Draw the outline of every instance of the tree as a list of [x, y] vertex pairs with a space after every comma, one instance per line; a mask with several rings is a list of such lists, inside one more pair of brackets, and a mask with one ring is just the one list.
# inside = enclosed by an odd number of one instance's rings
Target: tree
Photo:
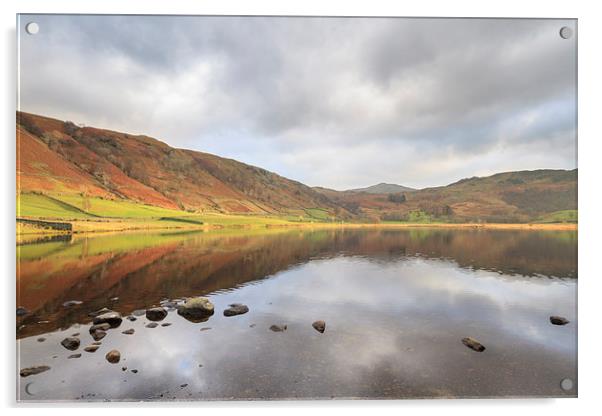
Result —
[[392, 193], [388, 195], [388, 201], [391, 202], [399, 204], [402, 203], [406, 202], [406, 198], [405, 194], [401, 193]]

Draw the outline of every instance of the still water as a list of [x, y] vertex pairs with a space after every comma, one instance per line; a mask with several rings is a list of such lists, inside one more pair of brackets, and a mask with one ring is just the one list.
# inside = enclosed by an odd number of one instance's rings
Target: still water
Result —
[[[77, 236], [18, 246], [17, 304], [30, 312], [17, 320], [18, 369], [46, 364], [51, 370], [26, 377], [18, 377], [18, 400], [167, 400], [341, 398], [511, 397], [577, 396], [577, 239], [576, 232], [421, 229], [291, 230], [176, 233], [134, 233], [93, 237]], [[206, 295], [215, 306], [215, 314], [205, 322], [195, 324], [178, 315], [173, 307], [157, 328], [148, 328], [144, 314], [132, 323], [125, 316], [171, 300]], [[92, 319], [88, 314], [105, 307], [121, 313], [125, 319], [118, 328], [110, 329], [96, 353], [82, 350], [94, 341], [88, 331]], [[222, 311], [234, 302], [249, 306], [246, 314], [226, 318]], [[65, 350], [60, 341], [77, 332], [82, 344], [76, 351]], [[471, 336], [487, 347], [482, 353], [471, 350], [460, 341]], [[122, 353], [119, 364], [109, 364], [104, 355], [114, 348]], [[551, 325], [549, 316], [560, 315], [571, 321], [567, 326]], [[323, 334], [311, 326], [318, 319], [327, 323]], [[568, 377], [574, 386], [566, 392], [559, 385]], [[270, 330], [272, 325], [287, 326], [281, 333]], [[82, 304], [63, 306], [74, 299]], [[121, 333], [131, 327], [133, 335]], [[81, 358], [66, 358], [80, 352]]]

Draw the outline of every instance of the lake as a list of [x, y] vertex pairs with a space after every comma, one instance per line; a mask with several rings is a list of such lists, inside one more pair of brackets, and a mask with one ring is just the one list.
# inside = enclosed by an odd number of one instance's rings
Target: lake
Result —
[[[291, 229], [145, 233], [61, 236], [17, 247], [17, 304], [30, 312], [17, 318], [17, 369], [46, 365], [50, 370], [18, 379], [18, 399], [24, 401], [279, 399], [497, 397], [575, 397], [577, 393], [577, 233], [568, 231], [533, 231], [425, 228], [407, 229], [368, 228], [362, 229]], [[89, 333], [93, 312], [105, 307], [123, 314], [121, 326], [108, 330], [96, 353], [82, 350], [94, 341]], [[204, 322], [193, 323], [178, 314], [173, 304], [191, 296], [207, 296], [215, 306], [215, 313]], [[150, 321], [138, 311], [163, 304], [169, 312], [156, 328], [145, 327]], [[232, 303], [244, 303], [250, 312], [227, 318], [222, 312]], [[74, 352], [63, 347], [60, 341], [76, 333], [82, 344]], [[473, 337], [487, 348], [480, 353], [461, 343], [464, 337]], [[110, 364], [104, 355], [113, 348], [121, 353], [120, 363]], [[566, 317], [570, 322], [562, 326], [550, 324], [550, 315]], [[325, 320], [326, 328], [322, 334], [311, 326], [315, 320]], [[560, 388], [563, 379], [573, 380], [572, 388]], [[271, 331], [271, 325], [287, 326], [285, 331]], [[137, 320], [124, 319], [136, 310]], [[121, 333], [134, 328], [132, 335]]]

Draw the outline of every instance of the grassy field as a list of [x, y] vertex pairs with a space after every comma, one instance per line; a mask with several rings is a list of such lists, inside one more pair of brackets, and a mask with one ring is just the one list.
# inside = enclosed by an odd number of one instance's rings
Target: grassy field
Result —
[[[246, 228], [259, 227], [294, 225], [294, 222], [287, 218], [252, 215], [228, 215], [216, 213], [191, 213], [179, 210], [174, 210], [129, 202], [129, 201], [84, 197], [77, 195], [46, 195], [30, 193], [25, 193], [17, 196], [17, 218], [29, 219], [54, 222], [67, 222], [71, 224], [73, 232], [119, 231], [136, 229], [207, 228], [242, 227]], [[29, 234], [52, 233], [53, 230], [39, 226], [18, 222], [17, 227], [17, 234]], [[301, 222], [298, 218], [296, 223]]]
[[[179, 229], [195, 229], [238, 228], [253, 229], [275, 227], [311, 226], [316, 227], [341, 226], [340, 222], [333, 222], [328, 211], [318, 208], [306, 209], [297, 215], [268, 216], [252, 215], [238, 215], [214, 213], [193, 213], [134, 203], [129, 201], [84, 197], [76, 195], [48, 195], [25, 193], [17, 196], [17, 218], [39, 221], [40, 225], [17, 222], [17, 235], [24, 240], [27, 235], [98, 232], [114, 232], [136, 230]], [[432, 217], [425, 213], [417, 210], [410, 213], [407, 221], [385, 221], [380, 224], [343, 224], [348, 227], [362, 226], [462, 226], [463, 224], [447, 224], [435, 221]], [[541, 218], [537, 222], [539, 226], [570, 225], [576, 227], [577, 211], [559, 211]], [[52, 222], [71, 224], [71, 231], [52, 230]], [[518, 224], [522, 228], [533, 226], [529, 224]], [[464, 224], [466, 226], [478, 226], [475, 224]]]
[[563, 210], [562, 211], [558, 211], [542, 216], [535, 222], [540, 223], [577, 223], [578, 217], [578, 210]]

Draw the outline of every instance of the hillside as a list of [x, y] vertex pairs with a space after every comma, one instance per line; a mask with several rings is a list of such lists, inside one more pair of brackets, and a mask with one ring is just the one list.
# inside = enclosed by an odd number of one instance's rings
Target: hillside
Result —
[[391, 201], [391, 194], [373, 194], [348, 191], [340, 192], [323, 188], [316, 189], [352, 212], [368, 221], [451, 222], [498, 222], [502, 223], [517, 222], [576, 222], [577, 196], [577, 169], [573, 170], [542, 170], [499, 173], [488, 177], [475, 177], [462, 180], [443, 187], [436, 187], [402, 193], [404, 202]]
[[317, 187], [312, 188], [263, 169], [207, 153], [173, 148], [161, 141], [145, 136], [79, 126], [72, 123], [26, 113], [17, 113], [17, 168], [18, 202], [17, 216], [25, 219], [79, 221], [75, 230], [88, 231], [100, 222], [103, 230], [139, 228], [141, 223], [120, 226], [106, 221], [122, 219], [147, 221], [145, 227], [154, 221], [153, 227], [175, 226], [208, 224], [225, 225], [279, 225], [292, 222], [329, 222], [333, 221], [430, 223], [435, 222], [577, 222], [577, 170], [541, 170], [502, 173], [482, 178], [477, 177], [465, 179], [446, 186], [416, 190], [398, 185], [381, 183], [370, 187], [344, 191]]
[[137, 136], [89, 127], [80, 127], [72, 123], [26, 113], [18, 113], [17, 136], [18, 159], [17, 164], [17, 179], [22, 193], [35, 192], [61, 197], [75, 195], [121, 201], [127, 201], [181, 211], [256, 214], [281, 214], [304, 215], [306, 210], [320, 209], [331, 214], [350, 215], [326, 197], [309, 187], [260, 168], [201, 152], [173, 148], [158, 140], [145, 136]]
[[405, 192], [411, 192], [416, 190], [416, 189], [400, 185], [394, 184], [381, 183], [379, 184], [367, 187], [348, 190], [348, 192], [361, 192], [373, 194], [387, 194]]

